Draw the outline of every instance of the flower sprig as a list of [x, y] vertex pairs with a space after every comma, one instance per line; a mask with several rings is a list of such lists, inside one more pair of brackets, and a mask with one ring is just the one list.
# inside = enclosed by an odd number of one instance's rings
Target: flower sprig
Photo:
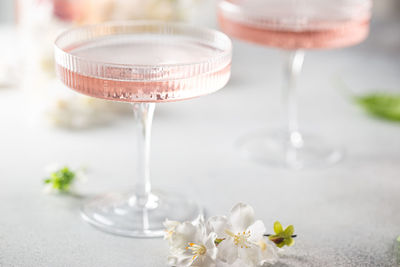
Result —
[[271, 241], [275, 243], [277, 247], [281, 248], [286, 245], [287, 246], [292, 246], [294, 243], [294, 238], [298, 235], [294, 235], [294, 229], [293, 225], [289, 225], [284, 231], [280, 222], [276, 221], [274, 224], [274, 230], [275, 234], [273, 235], [266, 234], [263, 236], [268, 236]]
[[47, 177], [43, 181], [45, 187], [44, 191], [48, 193], [69, 193], [73, 191], [75, 184], [77, 180], [83, 180], [84, 176], [84, 170], [82, 169], [75, 170], [75, 171], [70, 168], [66, 166], [61, 167], [57, 166], [51, 166], [46, 168], [48, 173]]
[[275, 222], [274, 227], [275, 234], [271, 235], [265, 234], [266, 230], [264, 224], [261, 220], [255, 220], [254, 211], [252, 207], [243, 203], [239, 203], [232, 208], [229, 216], [214, 216], [205, 221], [202, 216], [198, 217], [194, 222], [181, 222], [166, 220], [164, 224], [166, 228], [165, 239], [169, 241], [170, 253], [168, 261], [171, 266], [196, 266], [200, 267], [233, 266], [262, 266], [266, 264], [273, 264], [277, 262], [278, 258], [278, 250], [284, 246], [292, 246], [294, 243], [294, 228], [291, 224], [284, 231], [282, 226], [279, 222]]

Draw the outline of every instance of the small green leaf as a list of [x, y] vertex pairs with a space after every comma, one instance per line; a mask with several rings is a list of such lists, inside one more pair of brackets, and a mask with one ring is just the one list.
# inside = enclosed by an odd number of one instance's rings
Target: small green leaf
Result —
[[221, 242], [225, 240], [225, 238], [216, 238], [214, 242], [217, 247]]
[[356, 97], [356, 102], [362, 107], [369, 113], [377, 117], [393, 121], [400, 121], [400, 95], [389, 94], [385, 93], [374, 93], [370, 94]]
[[287, 246], [291, 246], [295, 243], [293, 238], [295, 237], [294, 232], [294, 225], [289, 225], [284, 231], [280, 221], [275, 221], [274, 226], [275, 235], [269, 235], [269, 240], [273, 242], [277, 247], [281, 248], [286, 245]]
[[45, 178], [44, 181], [45, 184], [51, 184], [52, 188], [60, 192], [69, 192], [71, 184], [73, 183], [76, 175], [67, 167], [64, 167], [60, 169], [52, 173], [51, 173], [49, 178]]
[[294, 232], [294, 228], [293, 225], [289, 225], [284, 231], [285, 235], [291, 236], [291, 234], [292, 236]]
[[281, 233], [283, 230], [283, 228], [280, 222], [278, 221], [277, 220], [274, 224], [274, 232], [277, 234]]
[[292, 246], [295, 242], [296, 241], [292, 238], [287, 238], [289, 239], [285, 239], [284, 244], [287, 246]]

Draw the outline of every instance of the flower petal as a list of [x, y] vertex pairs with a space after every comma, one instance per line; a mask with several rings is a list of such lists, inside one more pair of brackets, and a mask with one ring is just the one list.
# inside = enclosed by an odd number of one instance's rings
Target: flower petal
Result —
[[273, 244], [268, 240], [264, 240], [260, 242], [260, 261], [258, 264], [262, 266], [266, 264], [272, 264], [276, 263], [278, 259], [277, 250], [274, 244]]
[[168, 255], [168, 264], [171, 266], [176, 266], [178, 261], [178, 258], [175, 256], [170, 255], [169, 257]]
[[183, 256], [179, 257], [177, 262], [175, 266], [191, 266], [194, 262], [196, 259], [191, 255], [187, 256], [189, 255], [181, 255]]
[[209, 255], [205, 255], [202, 259], [201, 265], [198, 266], [205, 267], [216, 267], [217, 265], [215, 259], [212, 259]]
[[184, 222], [176, 226], [174, 233], [169, 239], [169, 243], [170, 247], [177, 248], [184, 250], [188, 243], [188, 242], [192, 242], [196, 241], [197, 231], [197, 227], [192, 224], [192, 223], [188, 222]]
[[289, 236], [293, 235], [294, 231], [294, 227], [293, 225], [289, 225], [285, 230], [284, 232], [286, 236], [287, 235]]
[[254, 223], [254, 211], [252, 207], [246, 204], [240, 203], [239, 203], [233, 207], [230, 214], [229, 219], [232, 225], [232, 230], [235, 232], [241, 232], [247, 229], [250, 225]]
[[283, 233], [283, 228], [280, 222], [278, 221], [277, 220], [274, 224], [274, 232], [277, 234], [281, 233], [282, 231]]
[[217, 234], [213, 232], [209, 234], [203, 241], [204, 242], [202, 242], [207, 249], [211, 249], [217, 246], [215, 244], [215, 239], [217, 238]]
[[219, 237], [223, 238], [226, 234], [225, 233], [226, 228], [227, 229], [232, 227], [228, 224], [228, 220], [227, 217], [223, 216], [215, 216], [210, 218], [209, 218], [207, 222], [207, 226], [209, 229], [209, 231], [215, 232], [218, 236]]
[[285, 239], [284, 243], [286, 246], [290, 246], [294, 245], [295, 242], [293, 238], [287, 238], [289, 239]]
[[263, 222], [261, 220], [257, 220], [251, 225], [247, 228], [246, 232], [249, 231], [250, 231], [250, 236], [249, 240], [254, 241], [252, 242], [257, 242], [263, 238], [264, 233], [265, 235], [266, 229]]
[[238, 248], [238, 253], [239, 257], [246, 265], [247, 266], [257, 266], [257, 265], [259, 261], [259, 255], [260, 249], [257, 247], [252, 247], [248, 248]]
[[233, 242], [232, 238], [229, 238], [225, 240], [218, 245], [218, 257], [221, 261], [226, 262], [229, 264], [231, 264], [237, 260], [238, 256], [238, 248]]
[[163, 224], [166, 229], [168, 230], [173, 229], [178, 225], [181, 224], [177, 221], [175, 221], [166, 219]]
[[197, 229], [192, 223], [188, 222], [184, 222], [176, 226], [175, 230], [177, 234], [183, 235], [189, 239], [195, 239], [192, 237], [194, 237], [197, 231]]
[[201, 214], [193, 221], [194, 226], [195, 225], [197, 225], [204, 224], [205, 222], [204, 216]]

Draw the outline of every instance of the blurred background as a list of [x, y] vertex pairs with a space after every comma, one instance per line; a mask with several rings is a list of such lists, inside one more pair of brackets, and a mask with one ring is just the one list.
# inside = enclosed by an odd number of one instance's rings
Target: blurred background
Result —
[[215, 25], [214, 1], [184, 0], [128, 0], [53, 0], [8, 0], [0, 2], [0, 22], [4, 29], [0, 35], [4, 41], [1, 46], [0, 85], [18, 87], [25, 90], [24, 95], [31, 111], [29, 120], [66, 128], [86, 128], [109, 123], [114, 119], [114, 115], [120, 116], [124, 113], [129, 112], [128, 106], [78, 95], [65, 88], [56, 80], [54, 68], [53, 51], [53, 41], [60, 32], [70, 27], [113, 20], [152, 19], [171, 21], [184, 21], [208, 26]]
[[[53, 41], [56, 35], [66, 28], [74, 26], [118, 19], [155, 19], [181, 21], [217, 28], [215, 10], [215, 0], [89, 0], [2, 0], [0, 4], [0, 25], [4, 25], [1, 35], [2, 41], [0, 53], [0, 86], [11, 85], [25, 90], [24, 95], [28, 101], [31, 121], [42, 122], [58, 127], [71, 128], [85, 128], [110, 123], [116, 117], [128, 112], [127, 106], [78, 95], [65, 88], [55, 77], [53, 57]], [[398, 18], [400, 13], [400, 0], [376, 0], [374, 4], [374, 23], [378, 24], [382, 21], [394, 20]], [[382, 27], [378, 33], [381, 44], [390, 43], [400, 35], [389, 34], [385, 32], [386, 27]]]

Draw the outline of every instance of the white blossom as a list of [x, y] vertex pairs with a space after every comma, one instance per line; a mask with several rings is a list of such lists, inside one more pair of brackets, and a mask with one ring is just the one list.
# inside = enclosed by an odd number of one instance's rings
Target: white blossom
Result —
[[216, 233], [208, 231], [202, 216], [201, 216], [193, 222], [186, 222], [180, 223], [168, 220], [163, 224], [167, 227], [165, 238], [168, 239], [170, 247], [170, 256], [168, 257], [168, 261], [171, 266], [187, 266], [210, 267], [216, 267], [217, 249], [215, 242], [217, 237]]
[[229, 264], [233, 264], [238, 260], [242, 261], [244, 265], [242, 266], [261, 266], [267, 263], [275, 263], [277, 259], [276, 248], [268, 241], [264, 238], [265, 228], [263, 222], [254, 218], [254, 211], [252, 207], [243, 203], [239, 203], [233, 207], [229, 216], [230, 217], [220, 216], [211, 217], [208, 221], [208, 226], [210, 230], [216, 232], [219, 239], [224, 239], [218, 246], [218, 259]]
[[201, 215], [194, 222], [185, 222], [181, 223], [176, 221], [166, 220], [164, 224], [166, 229], [165, 236], [169, 243], [170, 251], [168, 262], [171, 266], [223, 267], [254, 267], [263, 266], [276, 263], [278, 258], [277, 249], [274, 244], [264, 237], [265, 229], [263, 222], [255, 219], [253, 207], [240, 203], [233, 207], [229, 216], [218, 216], [212, 217], [205, 223], [204, 219]]

